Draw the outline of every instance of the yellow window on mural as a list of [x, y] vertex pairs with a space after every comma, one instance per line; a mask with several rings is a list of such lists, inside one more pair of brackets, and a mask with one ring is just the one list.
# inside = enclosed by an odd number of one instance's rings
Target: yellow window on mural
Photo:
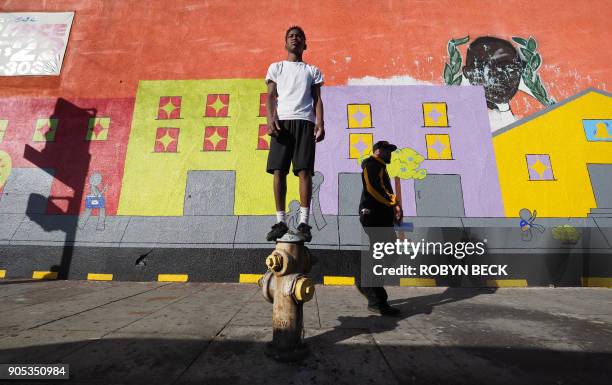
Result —
[[372, 128], [372, 119], [371, 106], [368, 104], [347, 104], [347, 112], [348, 128]]
[[424, 127], [448, 127], [447, 107], [445, 102], [427, 102], [422, 104], [423, 109]]
[[108, 133], [110, 125], [110, 117], [96, 117], [94, 118], [90, 118], [88, 124], [88, 130], [86, 136], [86, 141], [104, 141], [108, 139]]
[[8, 120], [6, 119], [0, 119], [0, 142], [2, 142], [4, 138], [8, 125]]
[[449, 135], [443, 134], [429, 134], [431, 135], [426, 135], [426, 139], [428, 159], [453, 159]]
[[33, 136], [32, 141], [37, 142], [51, 142], [55, 140], [57, 129], [58, 123], [58, 119], [52, 118], [41, 118], [36, 121], [35, 131]]
[[369, 133], [365, 134], [349, 134], [349, 143], [350, 147], [349, 152], [349, 159], [359, 159], [368, 156], [372, 153], [373, 138], [373, 134]]

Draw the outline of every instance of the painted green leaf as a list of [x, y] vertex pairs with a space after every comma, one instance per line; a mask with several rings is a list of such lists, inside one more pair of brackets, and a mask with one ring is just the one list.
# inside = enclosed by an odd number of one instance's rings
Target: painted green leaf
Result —
[[532, 60], [531, 67], [535, 70], [536, 70], [540, 67], [541, 63], [541, 57], [540, 55], [536, 53], [532, 58]]
[[449, 56], [452, 56], [453, 52], [455, 49], [453, 41], [451, 40], [448, 44], [448, 48], [447, 46]]
[[445, 65], [443, 74], [444, 78], [446, 84], [451, 84], [452, 82], [452, 72], [450, 66], [446, 63]]
[[459, 58], [459, 52], [457, 50], [453, 50], [453, 51], [450, 57], [450, 61], [451, 63], [455, 63]]
[[460, 85], [462, 81], [462, 75], [459, 75], [459, 76], [455, 78], [452, 82], [452, 85]]
[[456, 39], [455, 42], [456, 45], [461, 45], [467, 43], [469, 40], [469, 35], [462, 38]]
[[525, 48], [520, 48], [521, 51], [527, 60], [529, 60], [533, 55], [533, 53], [527, 49]]
[[537, 44], [534, 38], [532, 37], [530, 37], [527, 43], [527, 48], [532, 52], [536, 50], [537, 46]]
[[526, 46], [527, 44], [527, 40], [523, 38], [519, 37], [512, 37], [512, 40], [523, 46]]

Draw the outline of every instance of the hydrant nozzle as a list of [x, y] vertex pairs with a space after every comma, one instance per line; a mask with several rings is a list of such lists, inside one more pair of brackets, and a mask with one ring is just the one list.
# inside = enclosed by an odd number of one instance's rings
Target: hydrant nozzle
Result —
[[302, 302], [308, 302], [313, 298], [315, 290], [314, 282], [310, 279], [306, 277], [300, 277], [296, 282], [294, 289], [294, 296], [297, 301]]
[[274, 252], [266, 258], [266, 264], [269, 269], [275, 271], [280, 271], [282, 268], [282, 256], [275, 252]]

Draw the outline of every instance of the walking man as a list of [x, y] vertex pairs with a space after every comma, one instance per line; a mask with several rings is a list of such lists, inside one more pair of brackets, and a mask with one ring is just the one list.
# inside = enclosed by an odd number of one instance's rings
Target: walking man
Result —
[[298, 26], [292, 26], [285, 33], [285, 47], [288, 53], [287, 59], [270, 65], [266, 77], [268, 92], [266, 105], [267, 111], [268, 133], [271, 137], [270, 147], [267, 163], [267, 172], [274, 175], [273, 187], [276, 207], [276, 221], [266, 238], [270, 242], [283, 236], [289, 230], [286, 221], [286, 179], [291, 162], [293, 165], [293, 174], [299, 177], [299, 187], [300, 199], [299, 218], [296, 235], [306, 242], [311, 240], [311, 226], [308, 225], [315, 157], [315, 143], [324, 139], [323, 104], [321, 98], [321, 86], [323, 82], [323, 76], [317, 67], [303, 62], [303, 52], [307, 49], [305, 32]]
[[[375, 241], [394, 242], [396, 238], [394, 230], [394, 223], [400, 224], [403, 216], [402, 209], [397, 201], [392, 188], [386, 167], [391, 161], [391, 154], [398, 148], [386, 141], [379, 141], [373, 145], [373, 155], [362, 162], [362, 181], [363, 189], [359, 207], [360, 221], [370, 241], [370, 245]], [[387, 291], [382, 287], [362, 287], [361, 274], [356, 283], [359, 291], [368, 299], [368, 310], [384, 315], [395, 316], [400, 315], [400, 311], [390, 306], [387, 301]]]

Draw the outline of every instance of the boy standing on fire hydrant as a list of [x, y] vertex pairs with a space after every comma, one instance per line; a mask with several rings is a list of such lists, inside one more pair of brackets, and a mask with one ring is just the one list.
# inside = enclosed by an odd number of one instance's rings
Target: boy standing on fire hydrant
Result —
[[323, 82], [323, 76], [317, 67], [303, 62], [302, 56], [307, 47], [305, 33], [299, 26], [292, 26], [285, 33], [285, 44], [288, 54], [287, 60], [271, 64], [267, 72], [266, 79], [268, 93], [266, 105], [267, 111], [268, 133], [271, 137], [270, 146], [267, 163], [267, 172], [274, 175], [273, 187], [276, 207], [276, 222], [265, 239], [272, 241], [282, 237], [288, 230], [286, 222], [286, 179], [290, 164], [293, 163], [293, 172], [299, 179], [300, 204], [298, 225], [296, 235], [305, 242], [309, 242], [312, 237], [308, 223], [312, 189], [312, 176], [314, 175], [315, 143], [324, 140], [323, 104], [321, 98], [321, 86]]

